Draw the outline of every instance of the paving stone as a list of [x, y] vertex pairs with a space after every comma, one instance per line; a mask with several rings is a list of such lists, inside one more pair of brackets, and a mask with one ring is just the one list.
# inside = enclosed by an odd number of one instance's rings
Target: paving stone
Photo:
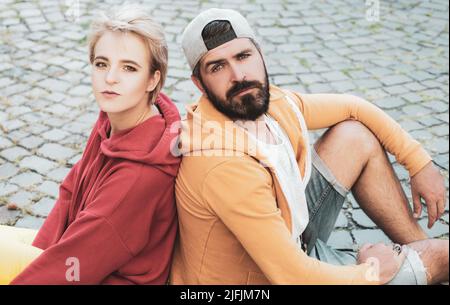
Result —
[[67, 159], [71, 157], [76, 153], [73, 149], [62, 146], [58, 144], [44, 144], [37, 152], [45, 157], [55, 160], [63, 160]]
[[63, 139], [69, 135], [67, 132], [57, 129], [53, 129], [51, 130], [46, 132], [42, 134], [43, 138], [53, 141], [58, 141]]
[[42, 182], [42, 176], [38, 174], [28, 171], [27, 171], [16, 176], [11, 179], [10, 178], [10, 182], [16, 184], [21, 187], [24, 188], [34, 185], [38, 184], [38, 183]]
[[48, 216], [50, 212], [53, 208], [55, 204], [55, 200], [46, 196], [39, 201], [35, 204], [33, 206], [31, 210], [34, 215], [46, 217]]
[[385, 76], [380, 79], [381, 82], [385, 85], [389, 86], [407, 83], [408, 82], [412, 80], [408, 77], [404, 75], [388, 75], [390, 76]]
[[448, 225], [449, 221], [449, 214], [446, 214], [442, 216], [441, 219], [444, 220]]
[[328, 245], [335, 249], [353, 249], [354, 247], [353, 241], [351, 236], [349, 232], [344, 230], [340, 231], [333, 231], [329, 238], [327, 242]]
[[321, 74], [322, 77], [329, 81], [336, 81], [347, 80], [348, 78], [349, 77], [339, 71], [332, 71], [334, 72], [330, 72]]
[[16, 222], [15, 227], [32, 229], [39, 230], [44, 222], [45, 220], [44, 218], [40, 218], [33, 216], [27, 215], [22, 218], [21, 218]]
[[[439, 127], [436, 125], [439, 125], [444, 127], [446, 126], [441, 124], [443, 123], [434, 117], [428, 116], [421, 118], [420, 123], [428, 127], [432, 126], [437, 127]], [[431, 129], [433, 129], [432, 127]]]
[[7, 179], [15, 175], [16, 175], [19, 170], [16, 166], [11, 163], [6, 163], [1, 165], [0, 166], [0, 180]]
[[333, 90], [329, 85], [323, 84], [313, 84], [309, 86], [308, 85], [309, 93], [329, 93], [333, 92]]
[[389, 109], [401, 107], [401, 106], [405, 105], [406, 102], [400, 98], [392, 97], [382, 99], [374, 101], [377, 105], [378, 106], [384, 109]]
[[432, 110], [439, 112], [444, 112], [444, 111], [448, 112], [448, 103], [447, 103], [440, 101], [434, 101], [430, 102], [422, 103], [424, 104], [422, 105]]
[[368, 228], [376, 227], [376, 225], [367, 215], [363, 210], [359, 209], [352, 211], [352, 219], [359, 225], [365, 227], [370, 227]]
[[37, 190], [41, 191], [41, 192], [56, 198], [59, 194], [59, 184], [56, 183], [52, 181], [44, 181], [38, 188], [37, 186]]
[[338, 216], [337, 220], [336, 221], [335, 227], [347, 227], [348, 225], [348, 221], [344, 213], [341, 211]]
[[14, 120], [10, 120], [2, 122], [3, 127], [7, 130], [6, 131], [10, 132], [20, 128], [26, 125], [23, 121], [16, 119], [12, 119]]
[[432, 111], [430, 109], [417, 105], [409, 105], [411, 106], [406, 106], [402, 108], [403, 112], [409, 115], [414, 116], [423, 116], [428, 114]]
[[449, 145], [448, 138], [438, 138], [434, 137], [428, 142], [427, 147], [430, 150], [439, 153], [447, 153], [448, 155], [449, 149]]
[[0, 136], [0, 150], [11, 146], [14, 144], [9, 140]]
[[5, 182], [0, 182], [0, 197], [8, 195], [17, 191], [18, 189], [19, 188], [15, 185]]
[[8, 203], [12, 203], [16, 204], [18, 208], [23, 208], [31, 204], [34, 196], [35, 196], [35, 194], [30, 192], [24, 191], [20, 191], [16, 193], [9, 197]]
[[376, 243], [384, 243], [388, 244], [392, 243], [390, 240], [381, 230], [377, 229], [365, 229], [361, 230], [356, 230], [352, 231], [352, 233], [355, 239], [356, 243], [360, 246], [367, 243], [375, 244]]
[[35, 136], [29, 136], [29, 137], [21, 139], [19, 142], [19, 144], [28, 149], [33, 149], [41, 145], [44, 141], [42, 138]]
[[16, 210], [7, 210], [9, 209], [5, 206], [0, 206], [0, 225], [13, 225], [17, 218], [20, 214], [20, 211]]
[[411, 120], [406, 120], [408, 121], [401, 121], [400, 123], [403, 129], [405, 129], [407, 131], [411, 131], [415, 130], [422, 129], [424, 126], [415, 121]]
[[432, 228], [429, 229], [427, 225], [428, 225], [428, 219], [424, 218], [426, 219], [422, 219], [418, 222], [428, 236], [433, 237], [437, 237], [441, 236], [445, 234], [449, 235], [449, 226], [448, 224], [444, 224], [438, 221], [434, 224]]
[[26, 150], [22, 148], [18, 147], [13, 147], [4, 150], [0, 152], [0, 156], [12, 162], [16, 160], [20, 159], [25, 156], [30, 155], [30, 153]]
[[67, 176], [71, 169], [69, 168], [64, 167], [60, 167], [56, 169], [49, 172], [47, 176], [54, 180], [61, 182], [62, 182], [65, 177]]
[[48, 160], [40, 157], [34, 156], [29, 156], [31, 157], [26, 157], [20, 162], [20, 166], [24, 168], [28, 168], [36, 171], [41, 174], [45, 174], [52, 169], [57, 167], [57, 163]]

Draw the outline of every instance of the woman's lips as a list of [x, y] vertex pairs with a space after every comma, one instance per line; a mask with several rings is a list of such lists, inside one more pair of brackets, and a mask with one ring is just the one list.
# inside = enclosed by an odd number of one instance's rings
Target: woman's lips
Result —
[[104, 97], [109, 99], [114, 98], [118, 96], [119, 96], [121, 95], [117, 93], [112, 91], [103, 91], [102, 94]]

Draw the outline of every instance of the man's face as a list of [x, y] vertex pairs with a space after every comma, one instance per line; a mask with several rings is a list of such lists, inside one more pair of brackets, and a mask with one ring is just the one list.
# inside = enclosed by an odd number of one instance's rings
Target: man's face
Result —
[[255, 120], [267, 112], [269, 105], [269, 100], [270, 96], [267, 71], [262, 57], [255, 45], [250, 39], [244, 38], [240, 38], [228, 42], [210, 51], [204, 56], [200, 62], [200, 81], [194, 78], [194, 82], [199, 83], [209, 99], [218, 110], [233, 120]]

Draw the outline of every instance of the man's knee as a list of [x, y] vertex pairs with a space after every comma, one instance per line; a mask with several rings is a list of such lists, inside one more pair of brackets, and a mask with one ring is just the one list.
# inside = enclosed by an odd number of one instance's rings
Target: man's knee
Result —
[[363, 124], [357, 121], [348, 120], [337, 124], [329, 129], [328, 133], [330, 137], [333, 137], [348, 147], [352, 147], [360, 151], [368, 154], [372, 154], [374, 152], [379, 151], [381, 147], [380, 143], [373, 133]]

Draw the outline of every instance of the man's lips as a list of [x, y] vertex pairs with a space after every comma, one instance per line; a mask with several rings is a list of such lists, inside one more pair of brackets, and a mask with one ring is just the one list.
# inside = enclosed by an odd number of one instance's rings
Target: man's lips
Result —
[[249, 93], [247, 92], [257, 87], [248, 87], [246, 88], [245, 88], [233, 94], [232, 96], [238, 96], [243, 95], [247, 93]]

